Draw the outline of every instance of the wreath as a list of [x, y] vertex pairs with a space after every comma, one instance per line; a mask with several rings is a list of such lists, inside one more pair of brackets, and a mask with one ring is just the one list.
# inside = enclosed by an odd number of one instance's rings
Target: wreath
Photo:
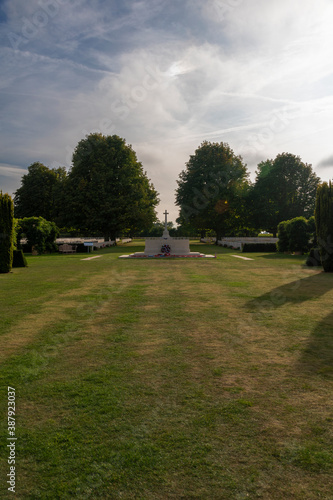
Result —
[[163, 246], [162, 244], [161, 252], [164, 254], [170, 254], [170, 250], [171, 250], [169, 245], [168, 244], [164, 244]]

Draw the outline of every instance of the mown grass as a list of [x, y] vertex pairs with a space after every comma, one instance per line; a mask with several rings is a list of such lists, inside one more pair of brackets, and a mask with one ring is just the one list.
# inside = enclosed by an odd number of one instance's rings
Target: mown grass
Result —
[[2, 498], [14, 496], [6, 493], [7, 455], [6, 394], [7, 386], [15, 387], [17, 396], [17, 498], [206, 499], [254, 498], [271, 499], [303, 499], [332, 498], [333, 443], [332, 433], [333, 317], [331, 310], [333, 291], [333, 276], [304, 266], [304, 257], [257, 254], [248, 254], [254, 261], [243, 261], [230, 256], [238, 252], [197, 244], [191, 245], [191, 250], [217, 254], [217, 260], [120, 260], [118, 255], [142, 250], [141, 241], [129, 245], [98, 251], [101, 258], [82, 262], [83, 255], [59, 255], [28, 258], [29, 267], [0, 276], [1, 324], [0, 346], [2, 398], [1, 447]]

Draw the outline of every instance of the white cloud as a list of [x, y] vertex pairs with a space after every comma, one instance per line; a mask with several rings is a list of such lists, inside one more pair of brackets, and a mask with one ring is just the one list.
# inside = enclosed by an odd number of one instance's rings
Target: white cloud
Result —
[[1, 132], [2, 174], [7, 168], [5, 164], [26, 167], [34, 161], [41, 161], [49, 166], [70, 165], [72, 152], [78, 141], [88, 133], [95, 131], [123, 136], [131, 144], [160, 193], [165, 207], [177, 217], [177, 208], [173, 207], [176, 181], [188, 158], [205, 139], [228, 142], [237, 154], [241, 152], [252, 173], [259, 161], [285, 151], [300, 155], [305, 162], [312, 163], [324, 177], [331, 174], [329, 165], [322, 165], [322, 159], [331, 157], [332, 118], [333, 108], [331, 50], [333, 39], [331, 24], [333, 5], [329, 0], [296, 0], [292, 2], [285, 0], [220, 0], [183, 2], [147, 0], [136, 2], [113, 3], [76, 1], [60, 2], [58, 11], [38, 33], [15, 51], [8, 41], [8, 32], [22, 33], [22, 17], [32, 20], [40, 5], [37, 0], [23, 3], [19, 0], [6, 2], [8, 21], [3, 30], [7, 43], [1, 54], [2, 79], [0, 90], [3, 111]]

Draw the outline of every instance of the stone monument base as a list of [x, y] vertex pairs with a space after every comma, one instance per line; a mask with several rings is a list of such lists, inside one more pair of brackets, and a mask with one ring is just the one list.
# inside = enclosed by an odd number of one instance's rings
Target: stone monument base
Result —
[[147, 238], [145, 240], [145, 248], [144, 252], [138, 252], [128, 255], [119, 256], [122, 258], [156, 258], [179, 257], [205, 257], [214, 258], [214, 255], [206, 255], [199, 252], [190, 252], [189, 238], [184, 238], [178, 237], [173, 238], [168, 235], [164, 235], [163, 237]]

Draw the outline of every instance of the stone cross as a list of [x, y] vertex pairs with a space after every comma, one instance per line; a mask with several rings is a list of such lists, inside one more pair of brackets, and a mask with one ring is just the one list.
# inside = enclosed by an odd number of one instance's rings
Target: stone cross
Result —
[[164, 213], [165, 217], [165, 231], [167, 231], [167, 217], [168, 213], [166, 209]]

